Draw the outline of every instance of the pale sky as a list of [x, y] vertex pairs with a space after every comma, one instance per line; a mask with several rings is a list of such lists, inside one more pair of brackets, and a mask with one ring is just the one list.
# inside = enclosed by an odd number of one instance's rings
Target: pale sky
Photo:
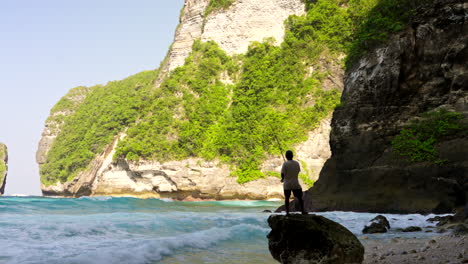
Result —
[[0, 0], [0, 142], [7, 144], [9, 151], [9, 169], [5, 194], [23, 194], [40, 195], [38, 167], [35, 161], [35, 154], [46, 119], [52, 106], [70, 89], [77, 86], [90, 86], [124, 78], [138, 72], [157, 68], [171, 44], [184, 0], [81, 0], [77, 1], [61, 0]]

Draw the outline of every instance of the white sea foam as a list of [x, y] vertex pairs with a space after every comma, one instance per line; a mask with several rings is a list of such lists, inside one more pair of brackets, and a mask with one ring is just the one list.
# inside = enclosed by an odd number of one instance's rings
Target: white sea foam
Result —
[[87, 196], [83, 196], [79, 198], [76, 199], [88, 200], [101, 201], [106, 201], [111, 200], [114, 198], [110, 196], [95, 196], [91, 197]]
[[12, 256], [5, 263], [41, 263], [37, 260], [47, 258], [46, 263], [146, 263], [160, 260], [164, 257], [174, 254], [176, 250], [193, 248], [198, 249], [206, 249], [221, 241], [230, 239], [236, 237], [243, 239], [248, 240], [252, 233], [259, 232], [263, 233], [268, 231], [268, 229], [257, 226], [245, 224], [241, 224], [225, 228], [213, 228], [175, 236], [155, 238], [151, 239], [140, 237], [135, 237], [123, 239], [118, 239], [111, 236], [105, 239], [96, 240], [87, 238], [86, 233], [91, 231], [81, 230], [78, 228], [66, 227], [64, 236], [76, 237], [76, 239], [63, 240], [57, 239], [49, 240], [45, 243], [41, 245], [37, 244], [32, 246], [27, 243], [20, 243], [3, 248]]

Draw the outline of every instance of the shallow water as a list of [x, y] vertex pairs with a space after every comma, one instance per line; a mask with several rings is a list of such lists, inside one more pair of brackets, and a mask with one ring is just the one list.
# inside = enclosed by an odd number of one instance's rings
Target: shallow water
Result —
[[[182, 202], [169, 200], [101, 197], [72, 199], [62, 198], [27, 197], [0, 197], [0, 263], [18, 264], [23, 263], [139, 263], [143, 264], [150, 263], [276, 263], [269, 254], [266, 236], [269, 230], [266, 220], [270, 214], [262, 213], [264, 209], [275, 210], [282, 202], [272, 201], [236, 201]], [[429, 225], [425, 219], [434, 216], [385, 214], [393, 229], [386, 235], [369, 235], [370, 240], [398, 236], [417, 237], [435, 235], [421, 232], [404, 234], [393, 230], [411, 225], [425, 227]], [[328, 212], [320, 214], [342, 224], [361, 238], [362, 227], [377, 214], [345, 212]]]

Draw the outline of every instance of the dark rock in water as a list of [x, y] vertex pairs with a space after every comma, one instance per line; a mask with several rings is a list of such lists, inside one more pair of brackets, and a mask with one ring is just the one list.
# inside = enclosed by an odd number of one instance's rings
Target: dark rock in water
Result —
[[264, 210], [261, 212], [266, 213], [272, 213], [272, 211], [270, 210]]
[[387, 229], [390, 229], [390, 225], [388, 220], [387, 220], [385, 216], [381, 215], [376, 216], [374, 219], [370, 220], [372, 221], [383, 224]]
[[443, 226], [453, 222], [454, 220], [453, 216], [448, 216], [446, 217], [441, 219], [436, 225], [439, 226]]
[[468, 235], [468, 228], [463, 224], [457, 224], [457, 225], [453, 227], [452, 232], [454, 235], [459, 236], [463, 236]]
[[401, 230], [403, 232], [417, 232], [422, 231], [422, 228], [415, 226], [411, 226], [407, 227]]
[[279, 215], [273, 215], [268, 218], [268, 222], [272, 230], [268, 235], [270, 253], [278, 261], [282, 263], [314, 263], [329, 264], [352, 263], [362, 263], [364, 256], [364, 248], [357, 238], [351, 232], [341, 225], [324, 217], [316, 215], [304, 215], [294, 214], [289, 216]]
[[363, 230], [361, 231], [365, 234], [381, 233], [385, 233], [388, 231], [386, 227], [384, 225], [374, 222], [372, 222], [369, 226], [365, 226]]
[[435, 225], [438, 227], [440, 227], [454, 222], [455, 220], [454, 216], [449, 215], [447, 216], [436, 216], [432, 218], [427, 219], [428, 222], [439, 222]]
[[384, 216], [380, 215], [378, 215], [370, 221], [370, 225], [363, 227], [365, 228], [361, 231], [365, 234], [380, 233], [385, 233], [390, 229], [390, 225], [388, 221]]
[[330, 142], [332, 157], [328, 159], [320, 173], [319, 179], [309, 191], [308, 199], [305, 199], [306, 209], [315, 211], [334, 210], [399, 213], [451, 213], [456, 208], [465, 205], [468, 194], [468, 139], [464, 133], [442, 139], [435, 146], [439, 158], [445, 161], [442, 165], [431, 162], [412, 162], [394, 152], [392, 141], [407, 124], [429, 111], [444, 109], [462, 114], [464, 124], [468, 119], [468, 62], [468, 54], [467, 50], [468, 36], [467, 18], [468, 6], [464, 1], [453, 0], [431, 1], [432, 6], [418, 9], [412, 17], [413, 21], [410, 26], [390, 37], [386, 44], [374, 48], [347, 70], [341, 106], [335, 109], [331, 125]]
[[428, 222], [436, 222], [447, 221], [447, 222], [452, 220], [453, 218], [453, 216], [449, 216], [451, 215], [447, 216], [436, 216], [432, 218], [427, 219]]

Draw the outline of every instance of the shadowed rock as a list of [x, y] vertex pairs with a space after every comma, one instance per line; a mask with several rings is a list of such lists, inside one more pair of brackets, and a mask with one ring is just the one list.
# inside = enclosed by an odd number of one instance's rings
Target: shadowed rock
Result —
[[343, 210], [348, 211], [402, 213], [452, 213], [454, 209], [464, 205], [468, 196], [468, 141], [466, 135], [461, 134], [441, 139], [435, 146], [440, 159], [445, 161], [442, 165], [429, 162], [411, 162], [395, 153], [391, 143], [404, 127], [417, 117], [428, 111], [444, 109], [463, 114], [463, 125], [468, 123], [468, 29], [466, 21], [468, 10], [468, 5], [462, 1], [450, 0], [436, 0], [431, 7], [418, 10], [413, 17], [413, 23], [406, 29], [391, 36], [387, 43], [371, 50], [348, 70], [340, 107], [336, 109], [333, 115], [330, 142], [333, 155], [325, 164], [316, 183], [305, 200], [307, 211], [320, 211]]
[[390, 225], [388, 221], [384, 216], [380, 215], [378, 215], [370, 221], [370, 225], [363, 227], [365, 228], [361, 231], [365, 234], [380, 233], [385, 233], [390, 229]]
[[268, 218], [268, 222], [272, 230], [268, 235], [270, 253], [278, 261], [282, 263], [319, 263], [323, 264], [358, 263], [362, 263], [364, 255], [364, 248], [357, 238], [351, 232], [341, 225], [324, 217], [316, 215], [302, 215], [294, 214], [287, 217], [283, 215], [273, 215]]
[[415, 226], [411, 226], [407, 227], [401, 230], [403, 232], [417, 232], [422, 231], [422, 228]]

